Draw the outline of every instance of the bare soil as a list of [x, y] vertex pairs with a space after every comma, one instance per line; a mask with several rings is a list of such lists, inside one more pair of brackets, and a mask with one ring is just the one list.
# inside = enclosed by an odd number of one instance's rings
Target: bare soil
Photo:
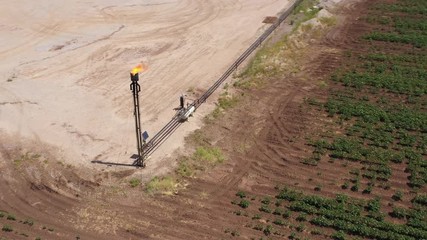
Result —
[[[243, 239], [259, 235], [257, 231], [246, 227], [242, 219], [234, 214], [235, 206], [230, 203], [239, 189], [251, 195], [275, 195], [275, 185], [290, 185], [309, 193], [315, 193], [315, 186], [322, 186], [321, 194], [327, 196], [342, 192], [357, 198], [369, 198], [364, 194], [341, 190], [341, 184], [349, 178], [351, 163], [345, 166], [336, 162], [321, 161], [316, 168], [302, 164], [301, 160], [309, 156], [312, 150], [306, 143], [308, 138], [326, 133], [331, 130], [339, 131], [323, 113], [313, 111], [303, 100], [309, 97], [326, 98], [327, 88], [321, 86], [321, 81], [327, 78], [336, 68], [345, 64], [345, 54], [347, 50], [369, 51], [359, 41], [361, 35], [370, 31], [372, 27], [358, 20], [373, 1], [345, 1], [335, 11], [339, 23], [327, 32], [321, 39], [310, 39], [310, 45], [305, 48], [298, 59], [302, 71], [279, 78], [266, 79], [262, 88], [244, 91], [243, 101], [216, 122], [208, 124], [202, 128], [203, 135], [227, 154], [227, 162], [192, 178], [184, 179], [185, 188], [173, 195], [149, 195], [142, 191], [141, 187], [131, 188], [125, 178], [134, 174], [136, 169], [93, 172], [70, 166], [62, 162], [47, 162], [34, 155], [26, 156], [31, 160], [21, 161], [26, 152], [33, 152], [31, 148], [16, 148], [17, 143], [2, 144], [3, 158], [16, 160], [1, 162], [0, 193], [0, 209], [14, 214], [18, 220], [13, 221], [0, 218], [0, 225], [11, 223], [15, 230], [10, 233], [0, 232], [6, 239], [34, 239], [37, 235], [44, 239], [234, 239], [226, 230], [235, 228]], [[408, 175], [396, 167], [390, 180], [392, 188], [375, 193], [390, 202], [396, 187], [402, 188]], [[409, 205], [410, 196], [406, 193], [401, 205]], [[32, 228], [23, 222], [29, 218], [35, 220]], [[304, 234], [313, 239], [323, 238]], [[22, 233], [29, 234], [30, 238], [20, 235]], [[284, 237], [272, 236], [273, 240]]]

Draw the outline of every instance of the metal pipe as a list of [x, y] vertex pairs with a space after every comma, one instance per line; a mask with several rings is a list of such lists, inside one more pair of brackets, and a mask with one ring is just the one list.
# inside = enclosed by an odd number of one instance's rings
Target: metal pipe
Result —
[[131, 73], [130, 75], [132, 83], [130, 85], [130, 89], [132, 90], [133, 96], [134, 109], [135, 125], [136, 138], [137, 142], [138, 159], [136, 160], [136, 164], [139, 166], [144, 167], [143, 155], [142, 146], [142, 136], [140, 119], [139, 98], [140, 86], [138, 83], [139, 77], [138, 73]]

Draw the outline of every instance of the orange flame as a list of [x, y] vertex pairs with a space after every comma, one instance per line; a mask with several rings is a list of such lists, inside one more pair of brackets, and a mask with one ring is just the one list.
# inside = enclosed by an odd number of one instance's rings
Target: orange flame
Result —
[[146, 70], [146, 66], [142, 64], [137, 65], [135, 68], [132, 69], [131, 74], [134, 75], [135, 75], [140, 72], [144, 72]]

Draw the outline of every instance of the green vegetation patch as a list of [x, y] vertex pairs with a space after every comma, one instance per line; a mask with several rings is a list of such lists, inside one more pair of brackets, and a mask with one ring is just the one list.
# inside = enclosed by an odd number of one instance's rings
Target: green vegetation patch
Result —
[[[315, 235], [324, 234], [315, 227], [324, 227], [337, 230], [329, 236], [333, 239], [348, 239], [349, 236], [383, 240], [396, 239], [404, 239], [411, 240], [427, 238], [426, 218], [427, 209], [423, 208], [408, 209], [395, 207], [389, 214], [393, 217], [406, 221], [403, 225], [390, 222], [384, 220], [385, 213], [382, 212], [381, 201], [378, 197], [368, 201], [353, 198], [343, 194], [339, 194], [334, 198], [323, 197], [315, 195], [306, 194], [288, 187], [278, 188], [277, 200], [283, 200], [282, 204], [291, 211], [296, 213], [294, 219], [298, 224], [294, 225], [290, 224], [284, 219], [277, 217], [276, 211], [272, 212], [265, 203], [259, 202], [260, 205], [259, 210], [265, 214], [266, 219], [274, 219], [273, 223], [277, 229], [271, 228], [264, 232], [269, 225], [265, 226], [261, 224], [255, 225], [253, 229], [261, 231], [267, 235], [276, 232], [280, 234], [281, 229], [289, 227], [299, 232], [308, 231]], [[258, 222], [261, 216], [257, 214], [250, 220]], [[292, 214], [287, 214], [287, 219]], [[305, 224], [306, 221], [311, 224]]]
[[225, 161], [225, 158], [221, 150], [217, 147], [198, 147], [196, 150], [196, 151], [193, 156], [196, 161], [200, 161], [209, 163], [210, 164], [216, 164], [221, 163]]
[[141, 182], [141, 180], [137, 178], [133, 178], [129, 180], [129, 185], [133, 188], [140, 186]]
[[3, 225], [2, 230], [2, 231], [7, 232], [12, 232], [13, 230], [13, 228], [9, 225], [5, 224], [7, 225]]
[[168, 176], [164, 177], [154, 177], [151, 181], [146, 184], [146, 188], [145, 188], [148, 193], [158, 193], [158, 192], [166, 194], [171, 194], [177, 189], [177, 185], [178, 185], [176, 181], [177, 180], [172, 177]]

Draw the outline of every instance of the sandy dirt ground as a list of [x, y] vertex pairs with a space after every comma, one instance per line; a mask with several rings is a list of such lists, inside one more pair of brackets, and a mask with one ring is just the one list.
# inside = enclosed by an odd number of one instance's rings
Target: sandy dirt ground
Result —
[[[56, 157], [74, 165], [89, 165], [92, 160], [125, 163], [132, 163], [130, 156], [136, 152], [129, 74], [130, 69], [141, 61], [148, 65], [148, 71], [141, 74], [142, 128], [153, 135], [176, 114], [174, 108], [178, 106], [178, 95], [192, 88], [201, 92], [212, 84], [236, 57], [268, 26], [262, 23], [264, 17], [274, 15], [289, 5], [289, 0], [270, 0], [266, 1], [250, 0], [139, 0], [127, 0], [51, 1], [47, 0], [37, 1], [20, 0], [0, 3], [0, 128], [5, 143], [11, 138], [29, 140], [54, 146], [58, 150]], [[212, 108], [212, 103], [196, 113], [195, 117], [162, 146], [148, 165], [151, 170], [158, 166], [157, 160], [167, 155], [180, 146], [185, 134], [199, 127], [203, 115]]]

